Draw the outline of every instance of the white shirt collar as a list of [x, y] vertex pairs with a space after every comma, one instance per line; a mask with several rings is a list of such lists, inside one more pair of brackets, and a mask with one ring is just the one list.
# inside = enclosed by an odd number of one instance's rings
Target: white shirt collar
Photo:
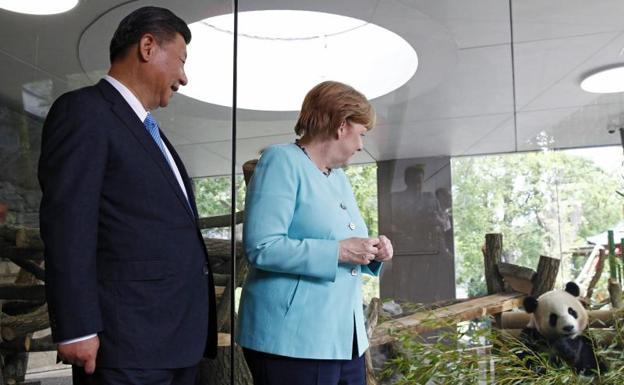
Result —
[[133, 110], [142, 123], [144, 121], [148, 113], [143, 106], [137, 97], [124, 85], [121, 82], [109, 75], [105, 75], [104, 78], [107, 81], [117, 90]]

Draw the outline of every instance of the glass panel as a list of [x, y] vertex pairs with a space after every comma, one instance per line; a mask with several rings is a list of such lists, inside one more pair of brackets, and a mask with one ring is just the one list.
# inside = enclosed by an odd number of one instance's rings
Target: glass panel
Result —
[[[384, 264], [378, 290], [364, 274], [364, 306], [379, 291], [386, 317], [402, 318], [414, 312], [414, 303], [429, 309], [497, 291], [485, 284], [492, 275], [485, 270], [483, 248], [488, 233], [503, 234], [501, 261], [537, 271], [540, 256], [552, 257], [558, 264], [555, 288], [575, 279], [585, 293], [593, 276], [597, 243], [604, 243], [605, 230], [619, 230], [624, 219], [622, 193], [622, 93], [597, 95], [580, 90], [582, 77], [618, 62], [621, 55], [621, 2], [544, 1], [434, 1], [373, 0], [353, 2], [241, 2], [239, 94], [247, 103], [238, 115], [237, 157], [239, 166], [277, 143], [292, 143], [301, 102], [307, 90], [325, 79], [348, 83], [370, 98], [377, 114], [377, 126], [365, 136], [363, 151], [356, 153], [346, 171], [370, 236], [387, 235], [394, 245], [394, 259]], [[467, 361], [447, 365], [449, 376], [436, 378], [437, 365], [407, 373], [394, 366], [390, 381], [462, 383], [490, 383], [498, 375], [497, 366], [482, 356], [489, 351], [491, 319], [448, 327], [447, 349], [480, 346], [475, 356], [466, 353]], [[441, 345], [407, 345], [413, 355], [397, 362], [413, 369], [414, 362], [437, 362], [432, 355]], [[378, 327], [371, 338], [377, 372], [391, 357], [380, 342], [388, 336]], [[297, 286], [285, 296], [296, 305], [303, 286], [308, 304], [315, 294], [302, 272], [296, 271]], [[363, 47], [358, 39], [365, 29], [376, 26], [392, 32], [402, 41], [387, 42], [382, 35], [368, 35]], [[606, 302], [606, 272], [594, 290], [594, 303]], [[532, 282], [504, 281], [511, 289], [531, 293]], [[313, 318], [339, 314], [342, 309], [318, 306]], [[262, 274], [263, 264], [255, 262], [250, 274]], [[253, 294], [275, 297], [280, 293], [258, 291]], [[352, 337], [347, 335], [332, 339], [333, 344]], [[406, 45], [415, 51], [417, 61], [411, 51], [400, 51]], [[331, 15], [319, 23], [319, 13]], [[340, 21], [336, 15], [352, 18]], [[386, 88], [375, 86], [378, 79]]]
[[[49, 308], [56, 315], [53, 319], [55, 343], [99, 332], [100, 344], [98, 365], [106, 366], [112, 354], [129, 365], [191, 365], [202, 357], [208, 299], [205, 289], [205, 256], [200, 246], [204, 240], [215, 279], [219, 333], [219, 360], [201, 362], [200, 383], [233, 384], [223, 357], [229, 357], [230, 310], [226, 287], [231, 271], [230, 222], [231, 192], [232, 170], [232, 107], [205, 102], [197, 90], [209, 88], [203, 75], [217, 67], [225, 71], [219, 92], [232, 99], [232, 34], [226, 35], [219, 43], [207, 41], [197, 27], [204, 19], [233, 13], [231, 2], [195, 0], [185, 2], [159, 1], [157, 6], [166, 7], [189, 24], [193, 35], [189, 45], [159, 40], [135, 68], [120, 66], [110, 74], [122, 83], [138, 101], [136, 113], [109, 81], [101, 79], [109, 70], [109, 46], [113, 33], [122, 19], [140, 6], [137, 2], [80, 2], [69, 12], [56, 15], [29, 15], [0, 10], [0, 71], [3, 85], [0, 94], [0, 278], [11, 294], [2, 298], [4, 316], [29, 317], [45, 312], [44, 279], [55, 296]], [[47, 321], [27, 331], [36, 352], [2, 351], [4, 383], [72, 376], [70, 366], [57, 362]], [[160, 130], [163, 147], [159, 149], [141, 121], [141, 106], [149, 108]], [[64, 93], [96, 85], [69, 102], [50, 114], [51, 105]], [[146, 351], [116, 351], [110, 344], [113, 338]], [[156, 73], [146, 61], [167, 59], [167, 73]], [[40, 235], [40, 216], [45, 240], [48, 276], [44, 278], [43, 245]], [[47, 188], [43, 209], [37, 166], [41, 158], [39, 178]], [[152, 314], [144, 325], [133, 324], [132, 319]], [[15, 284], [25, 285], [29, 292], [13, 294]], [[188, 84], [176, 71], [183, 62]], [[237, 205], [242, 210], [243, 189], [239, 189]], [[47, 140], [41, 140], [45, 119], [49, 119], [46, 127]], [[128, 333], [112, 336], [116, 327]], [[194, 224], [194, 213], [199, 215], [199, 227]], [[132, 344], [132, 338], [143, 338], [140, 344]], [[3, 326], [3, 340], [11, 339]], [[202, 228], [202, 241], [194, 227]], [[67, 285], [78, 282], [68, 294]], [[171, 88], [178, 93], [168, 100]], [[63, 314], [73, 315], [70, 324]], [[124, 325], [114, 323], [125, 317]]]

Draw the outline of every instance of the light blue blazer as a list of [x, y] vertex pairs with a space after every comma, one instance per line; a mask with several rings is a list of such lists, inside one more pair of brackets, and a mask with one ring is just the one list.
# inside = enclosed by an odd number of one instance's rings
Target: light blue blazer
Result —
[[367, 228], [360, 214], [350, 185], [342, 169], [333, 169], [329, 176], [324, 175], [299, 147], [293, 144], [271, 146], [262, 154], [247, 192], [243, 238], [246, 255], [252, 267], [243, 287], [239, 310], [237, 341], [241, 346], [258, 351], [284, 356], [314, 359], [351, 359], [354, 333], [357, 339], [359, 357], [369, 347], [365, 330], [361, 284], [361, 273], [378, 275], [382, 263], [373, 262], [365, 266], [338, 263], [339, 247], [338, 241], [352, 237], [368, 237]]

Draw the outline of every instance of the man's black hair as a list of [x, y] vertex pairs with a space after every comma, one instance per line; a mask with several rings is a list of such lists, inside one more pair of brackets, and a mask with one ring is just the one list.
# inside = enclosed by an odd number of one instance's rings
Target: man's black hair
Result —
[[124, 18], [120, 23], [112, 38], [109, 51], [111, 63], [124, 56], [127, 52], [129, 47], [139, 42], [142, 36], [147, 33], [153, 34], [159, 43], [173, 40], [178, 33], [182, 36], [187, 44], [191, 41], [191, 32], [186, 23], [172, 12], [165, 8], [150, 6], [137, 9]]

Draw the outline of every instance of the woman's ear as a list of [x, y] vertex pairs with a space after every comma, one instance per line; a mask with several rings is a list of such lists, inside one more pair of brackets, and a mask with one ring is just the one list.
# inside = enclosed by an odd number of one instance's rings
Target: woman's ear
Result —
[[346, 131], [346, 122], [347, 121], [343, 120], [340, 125], [339, 128], [336, 133], [337, 137], [337, 139], [340, 139], [345, 135]]

